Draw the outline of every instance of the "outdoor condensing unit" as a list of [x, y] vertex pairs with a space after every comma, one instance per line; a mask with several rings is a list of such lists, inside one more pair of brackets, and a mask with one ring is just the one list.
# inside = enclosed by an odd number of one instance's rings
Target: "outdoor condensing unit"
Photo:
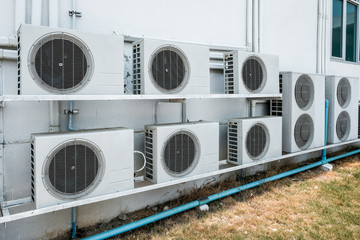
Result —
[[277, 117], [265, 116], [261, 117], [244, 118], [230, 119], [228, 122], [228, 162], [233, 164], [240, 165], [255, 162], [253, 161], [262, 160], [283, 155], [282, 154], [282, 133], [281, 135], [282, 117]]
[[146, 39], [133, 43], [133, 94], [210, 94], [209, 56], [209, 47], [204, 45], [200, 45], [185, 43], [172, 42], [154, 39]]
[[124, 55], [123, 50], [124, 41], [122, 36], [87, 33], [66, 29], [61, 29], [30, 25], [21, 25], [18, 34], [18, 95], [72, 94], [91, 95], [97, 95], [124, 94], [124, 72], [123, 59]]
[[325, 103], [325, 76], [314, 74], [306, 74], [291, 72], [281, 73], [283, 90], [282, 97], [283, 136], [283, 151], [288, 152], [295, 152], [317, 147], [320, 147], [324, 145]]
[[71, 201], [103, 195], [125, 190], [132, 189], [134, 185], [133, 138], [133, 130], [122, 128], [115, 128], [111, 129], [105, 129], [56, 133], [31, 134], [31, 196], [36, 208], [47, 207]]
[[259, 54], [243, 51], [234, 51], [229, 53], [224, 53], [224, 61], [225, 67], [224, 72], [225, 86], [225, 94], [279, 94], [279, 56], [263, 54]]
[[145, 153], [147, 161], [145, 173], [145, 178], [154, 183], [160, 183], [178, 179], [182, 177], [186, 177], [198, 175], [204, 173], [215, 171], [219, 169], [219, 124], [216, 122], [191, 122], [189, 123], [167, 124], [147, 126], [145, 132]]
[[359, 102], [358, 95], [359, 87], [358, 78], [343, 77], [333, 76], [326, 76], [326, 97], [329, 101], [328, 123], [328, 127], [327, 138], [328, 143], [335, 143], [342, 142], [358, 138], [358, 100]]

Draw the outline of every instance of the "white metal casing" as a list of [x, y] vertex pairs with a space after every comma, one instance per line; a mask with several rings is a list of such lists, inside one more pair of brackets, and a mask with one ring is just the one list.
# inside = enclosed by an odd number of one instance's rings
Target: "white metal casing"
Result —
[[[117, 192], [134, 188], [133, 135], [133, 130], [124, 128], [112, 128], [110, 129], [104, 129], [80, 131], [53, 133], [48, 133], [32, 134], [31, 138], [32, 152], [32, 196], [36, 208], [41, 208], [56, 205], [74, 200], [94, 197]], [[52, 152], [60, 146], [74, 140], [78, 141], [80, 140], [85, 141], [98, 148], [101, 152], [103, 158], [102, 175], [97, 184], [93, 184], [93, 189], [85, 195], [75, 198], [65, 198], [51, 191], [45, 177], [45, 173], [47, 161], [51, 159]]]
[[[292, 72], [281, 72], [282, 80], [282, 110], [283, 124], [282, 128], [283, 136], [283, 151], [288, 152], [295, 152], [322, 146], [324, 145], [325, 105], [325, 76], [317, 74], [307, 74]], [[294, 135], [296, 121], [304, 114], [309, 115], [312, 120], [314, 127], [313, 138], [310, 144], [302, 149], [296, 143]], [[309, 77], [310, 80], [313, 86], [314, 94], [311, 101], [312, 101], [311, 105], [302, 110], [297, 103], [295, 97], [295, 86], [298, 79], [303, 75]]]
[[[134, 65], [133, 63], [134, 76], [134, 94], [210, 94], [210, 81], [209, 58], [209, 47], [205, 45], [167, 41], [156, 39], [146, 38], [134, 43], [133, 44], [133, 57]], [[187, 76], [182, 84], [177, 88], [173, 90], [166, 90], [158, 86], [153, 79], [151, 71], [151, 62], [157, 52], [163, 49], [172, 49], [183, 55], [185, 66], [187, 62]]]
[[[329, 102], [328, 115], [328, 119], [327, 142], [330, 143], [337, 143], [354, 139], [358, 138], [358, 101], [359, 93], [358, 95], [359, 83], [359, 78], [350, 77], [330, 76], [326, 76], [326, 98]], [[347, 138], [340, 140], [337, 135], [336, 130], [336, 122], [339, 115], [342, 111], [346, 111], [350, 117], [350, 127]], [[337, 96], [337, 89], [339, 82], [343, 79], [347, 79], [350, 84], [350, 96], [349, 103], [343, 107], [339, 104]]]
[[[178, 179], [182, 177], [186, 177], [198, 175], [204, 173], [215, 171], [219, 169], [219, 123], [215, 122], [190, 122], [188, 123], [166, 124], [146, 126], [145, 139], [145, 151], [147, 159], [147, 162], [145, 174], [145, 178], [154, 183], [161, 183]], [[172, 174], [167, 170], [164, 161], [164, 153], [166, 144], [174, 134], [184, 132], [189, 133], [193, 135], [197, 142], [196, 155], [194, 162], [196, 164], [190, 167], [191, 171], [187, 171], [186, 174], [179, 176]]]
[[[267, 94], [279, 94], [279, 57], [275, 55], [255, 53], [244, 51], [239, 50], [228, 53], [224, 53], [224, 57], [225, 69], [224, 73], [225, 83], [224, 89], [226, 94], [252, 94], [256, 93]], [[244, 82], [242, 71], [245, 62], [250, 59], [254, 59], [260, 63], [261, 68], [263, 75], [263, 81], [257, 89], [252, 90], [247, 87]]]
[[[67, 29], [63, 29], [23, 24], [20, 27], [18, 33], [18, 52], [19, 56], [18, 61], [18, 95], [39, 95], [62, 94], [100, 95], [115, 95], [124, 93], [124, 73], [123, 58], [124, 38], [120, 35], [111, 35], [88, 33]], [[37, 44], [51, 36], [58, 34], [65, 34], [73, 38], [82, 45], [82, 50], [88, 54], [90, 61], [87, 62], [88, 66], [88, 70], [81, 86], [69, 91], [60, 92], [52, 91], [45, 87], [45, 84], [35, 80], [37, 75], [31, 70], [31, 66], [34, 65], [33, 58], [31, 53]]]
[[[228, 151], [228, 156], [227, 161], [233, 164], [240, 165], [244, 164], [251, 163], [258, 160], [263, 160], [274, 157], [281, 156], [282, 154], [282, 133], [281, 135], [282, 117], [260, 116], [262, 117], [253, 117], [230, 119], [228, 121], [228, 135], [227, 139]], [[256, 157], [250, 154], [246, 145], [249, 131], [253, 126], [261, 126], [264, 131], [266, 135], [266, 143], [264, 144], [264, 148]], [[257, 143], [255, 138], [251, 140], [253, 140]]]

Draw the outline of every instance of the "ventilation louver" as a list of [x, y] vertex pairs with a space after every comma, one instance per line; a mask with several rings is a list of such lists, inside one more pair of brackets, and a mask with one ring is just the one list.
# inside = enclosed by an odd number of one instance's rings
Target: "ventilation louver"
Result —
[[359, 116], [358, 109], [358, 91], [359, 87], [358, 78], [343, 77], [333, 76], [326, 76], [326, 98], [329, 102], [328, 123], [328, 128], [327, 139], [328, 143], [334, 143], [343, 142], [354, 139], [358, 139], [358, 120]]
[[[93, 197], [133, 188], [133, 176], [134, 171], [133, 160], [133, 130], [122, 128], [115, 128], [113, 129], [106, 129], [86, 131], [79, 131], [56, 133], [32, 134], [31, 139], [31, 186], [32, 198], [37, 208], [59, 204], [79, 199]], [[122, 161], [119, 161], [118, 156], [121, 156]]]
[[282, 80], [283, 94], [282, 105], [283, 127], [283, 151], [288, 152], [294, 152], [322, 146], [324, 145], [325, 98], [325, 76], [314, 74], [307, 74], [291, 72], [281, 72]]
[[279, 76], [278, 65], [279, 65], [277, 56], [261, 54], [255, 54], [243, 51], [236, 51], [228, 53], [224, 53], [224, 88], [226, 94], [252, 94], [256, 93], [269, 94], [279, 94], [279, 81], [278, 74]]
[[193, 123], [169, 124], [146, 126], [145, 135], [145, 154], [147, 161], [145, 173], [145, 178], [155, 183], [159, 183], [174, 180], [183, 177], [193, 176], [199, 174], [218, 170], [219, 166], [219, 144], [218, 140], [219, 134], [219, 124], [211, 122], [195, 122]]
[[210, 93], [209, 65], [209, 47], [200, 45], [172, 42], [154, 39], [144, 39], [133, 44], [133, 74], [134, 94], [197, 94]]
[[46, 27], [27, 25], [21, 25], [18, 34], [18, 49], [19, 53], [18, 64], [19, 71], [18, 84], [18, 94], [29, 95], [60, 94], [123, 94], [124, 87], [123, 84], [123, 37], [121, 36], [86, 33], [65, 29], [57, 29]]
[[262, 159], [262, 160], [273, 157], [280, 156], [282, 152], [281, 147], [281, 132], [278, 130], [281, 129], [282, 121], [282, 117], [273, 117], [267, 116], [265, 117], [242, 118], [234, 119], [230, 119], [228, 122], [228, 162], [239, 165], [253, 162], [254, 161]]
[[[282, 100], [270, 100], [270, 116], [282, 116]], [[279, 90], [281, 94], [282, 92], [282, 74], [279, 74]]]

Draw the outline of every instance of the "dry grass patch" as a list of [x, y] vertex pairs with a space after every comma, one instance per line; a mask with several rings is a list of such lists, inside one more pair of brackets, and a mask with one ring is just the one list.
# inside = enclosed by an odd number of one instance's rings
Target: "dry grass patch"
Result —
[[[210, 203], [210, 212], [206, 213], [194, 209], [143, 227], [128, 233], [119, 236], [115, 239], [217, 239], [360, 239], [360, 163], [357, 156], [334, 162], [334, 172], [323, 172], [318, 168], [273, 182], [265, 184], [257, 188], [247, 190], [229, 197]], [[128, 222], [151, 215], [160, 211], [165, 205], [173, 207], [189, 202], [193, 200], [244, 184], [244, 179], [229, 181], [199, 190], [172, 202], [159, 206], [159, 211], [146, 210], [130, 214]], [[262, 178], [278, 173], [273, 171], [257, 178]], [[249, 182], [255, 180], [255, 178], [245, 180]], [[83, 235], [90, 235], [95, 234], [87, 232]], [[126, 222], [118, 222], [120, 226]]]

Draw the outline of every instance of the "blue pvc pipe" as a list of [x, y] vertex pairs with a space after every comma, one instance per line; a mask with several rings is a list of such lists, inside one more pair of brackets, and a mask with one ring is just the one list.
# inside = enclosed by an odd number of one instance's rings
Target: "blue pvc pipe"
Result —
[[[76, 207], [73, 207], [71, 210], [71, 216], [72, 222], [71, 220], [72, 230], [72, 239], [75, 239], [76, 235], [77, 221], [77, 211]], [[73, 101], [69, 101], [68, 121], [68, 131], [74, 131], [78, 129], [73, 128], [73, 117], [74, 103]]]
[[72, 239], [75, 239], [76, 237], [77, 220], [77, 208], [75, 207], [74, 206], [71, 210], [72, 218]]
[[323, 160], [292, 170], [259, 180], [254, 182], [237, 187], [203, 198], [197, 200], [174, 208], [154, 215], [148, 217], [134, 222], [121, 226], [108, 231], [103, 232], [84, 239], [85, 240], [100, 240], [109, 238], [119, 234], [124, 233], [129, 231], [151, 223], [196, 207], [231, 195], [237, 193], [241, 192], [241, 191], [259, 186], [262, 184], [276, 180], [298, 173], [324, 164], [333, 161], [356, 154], [360, 153], [360, 149], [354, 151], [343, 154], [330, 158]]
[[[327, 144], [327, 135], [328, 119], [328, 110], [329, 102], [326, 98], [325, 103], [325, 122], [324, 139], [324, 146], [328, 145]], [[326, 149], [323, 149], [322, 154], [322, 160], [326, 160]]]

